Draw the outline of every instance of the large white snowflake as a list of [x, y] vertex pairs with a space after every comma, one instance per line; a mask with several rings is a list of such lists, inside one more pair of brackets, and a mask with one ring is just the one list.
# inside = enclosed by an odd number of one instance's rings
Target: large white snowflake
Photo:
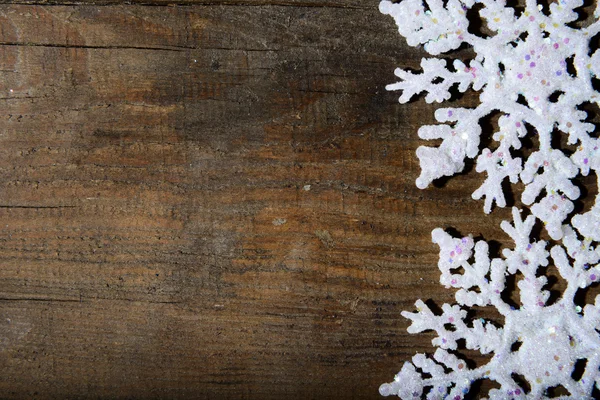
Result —
[[[393, 382], [379, 387], [382, 395], [396, 394], [402, 398], [459, 399], [468, 392], [473, 381], [487, 379], [498, 382], [502, 387], [489, 391], [490, 398], [544, 398], [548, 388], [560, 385], [569, 391], [571, 398], [591, 398], [594, 384], [600, 389], [600, 296], [582, 309], [574, 304], [574, 294], [600, 280], [600, 194], [589, 212], [574, 215], [574, 202], [580, 195], [580, 190], [570, 180], [593, 171], [600, 180], [600, 140], [593, 136], [595, 125], [587, 122], [588, 114], [580, 108], [585, 103], [600, 104], [600, 96], [595, 85], [600, 75], [600, 50], [591, 47], [590, 40], [600, 32], [600, 4], [596, 6], [593, 21], [584, 28], [572, 27], [579, 14], [574, 10], [584, 4], [582, 0], [559, 0], [546, 10], [534, 0], [527, 0], [523, 11], [519, 13], [502, 0], [481, 0], [476, 9], [492, 34], [488, 38], [470, 33], [467, 12], [477, 3], [472, 0], [404, 0], [398, 3], [385, 0], [380, 3], [380, 11], [394, 17], [401, 33], [411, 46], [424, 45], [425, 50], [434, 56], [455, 50], [465, 43], [473, 48], [476, 58], [467, 64], [455, 59], [450, 68], [443, 58], [428, 58], [421, 61], [422, 72], [414, 73], [398, 68], [395, 73], [401, 81], [388, 86], [388, 90], [402, 90], [400, 102], [407, 102], [416, 94], [426, 92], [426, 102], [450, 100], [452, 86], [463, 92], [470, 88], [480, 92], [480, 104], [475, 108], [439, 108], [434, 115], [439, 124], [420, 127], [418, 135], [423, 139], [442, 139], [438, 147], [421, 146], [417, 151], [422, 171], [416, 183], [419, 188], [424, 188], [437, 178], [453, 175], [463, 170], [466, 158], [476, 158], [476, 171], [488, 173], [485, 182], [471, 195], [475, 200], [485, 197], [484, 212], [490, 213], [494, 202], [501, 207], [507, 206], [501, 183], [507, 178], [514, 184], [520, 180], [525, 186], [520, 201], [529, 208], [529, 215], [523, 220], [519, 209], [513, 208], [513, 223], [504, 222], [501, 226], [514, 242], [514, 249], [503, 250], [503, 257], [490, 260], [487, 243], [467, 237], [458, 240], [438, 228], [432, 232], [433, 240], [440, 248], [441, 283], [456, 290], [456, 305], [443, 304], [443, 315], [436, 315], [419, 299], [416, 313], [401, 314], [413, 321], [408, 332], [437, 331], [438, 337], [432, 341], [438, 348], [431, 359], [420, 353], [405, 364]], [[548, 282], [542, 271], [551, 262], [568, 285], [559, 301], [548, 305], [549, 292], [542, 289]], [[472, 370], [455, 352], [458, 339], [464, 339], [467, 348], [494, 355], [487, 364]], [[504, 318], [504, 326], [498, 327], [482, 319], [468, 320], [466, 309], [474, 305], [495, 307]], [[499, 111], [498, 131], [493, 134], [495, 149], [480, 149], [481, 119]], [[501, 297], [507, 276], [519, 273], [524, 277], [518, 282], [521, 306], [514, 310]], [[516, 155], [526, 135], [535, 136], [539, 145], [524, 162]], [[541, 220], [553, 242], [552, 246], [531, 236], [536, 219]], [[561, 131], [567, 135], [569, 144], [578, 146], [571, 155], [553, 145], [553, 140]], [[573, 374], [576, 365], [583, 372], [580, 377]], [[528, 385], [518, 383], [517, 375], [525, 379]]]

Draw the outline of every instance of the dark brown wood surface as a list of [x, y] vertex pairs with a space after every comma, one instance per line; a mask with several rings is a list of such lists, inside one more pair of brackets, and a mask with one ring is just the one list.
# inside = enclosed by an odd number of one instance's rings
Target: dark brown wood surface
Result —
[[[452, 301], [453, 293], [438, 285], [437, 250], [429, 236], [434, 227], [452, 227], [461, 233], [505, 241], [498, 224], [510, 211], [500, 209], [485, 217], [482, 204], [469, 198], [483, 178], [473, 171], [422, 191], [413, 185], [419, 171], [416, 155], [418, 125], [432, 122], [435, 105], [397, 103], [398, 94], [384, 91], [396, 66], [417, 67], [423, 52], [406, 46], [390, 18], [378, 13], [378, 1], [340, 0], [316, 1], [178, 1], [143, 1], [124, 6], [103, 0], [74, 4], [39, 1], [0, 5], [0, 398], [345, 399], [378, 398], [378, 386], [391, 378], [415, 352], [432, 351], [430, 336], [409, 336], [401, 310], [413, 310], [415, 300]], [[477, 95], [467, 94], [459, 102], [474, 103]]]

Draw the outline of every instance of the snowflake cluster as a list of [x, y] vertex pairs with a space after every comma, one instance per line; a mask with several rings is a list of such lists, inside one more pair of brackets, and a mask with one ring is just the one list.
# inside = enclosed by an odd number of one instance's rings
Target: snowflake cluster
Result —
[[[466, 158], [476, 159], [476, 172], [487, 172], [486, 181], [471, 195], [475, 199], [485, 198], [483, 211], [490, 213], [493, 205], [505, 207], [506, 201], [502, 186], [505, 179], [525, 184], [520, 202], [529, 207], [529, 215], [523, 219], [519, 210], [513, 208], [513, 223], [504, 222], [501, 226], [514, 242], [514, 249], [504, 249], [501, 258], [490, 259], [486, 241], [474, 242], [471, 237], [454, 238], [440, 229], [433, 230], [433, 240], [440, 248], [441, 284], [456, 289], [456, 305], [443, 304], [443, 315], [435, 315], [421, 300], [416, 303], [417, 313], [404, 312], [403, 316], [411, 320], [410, 334], [432, 329], [438, 336], [432, 342], [438, 348], [431, 359], [420, 353], [405, 364], [392, 383], [382, 385], [379, 392], [384, 395], [396, 394], [402, 398], [461, 399], [475, 380], [494, 380], [502, 387], [489, 391], [490, 398], [544, 398], [549, 388], [561, 385], [575, 398], [591, 398], [594, 385], [600, 390], [600, 296], [582, 309], [573, 303], [576, 292], [600, 281], [600, 194], [589, 212], [574, 215], [574, 201], [582, 195], [571, 179], [594, 172], [600, 181], [600, 139], [594, 136], [595, 125], [586, 121], [588, 114], [582, 108], [583, 103], [600, 104], [600, 96], [596, 86], [600, 77], [600, 50], [593, 48], [591, 42], [600, 33], [600, 2], [596, 7], [592, 23], [583, 28], [572, 27], [580, 15], [574, 10], [584, 5], [582, 0], [561, 0], [550, 4], [546, 10], [534, 0], [528, 0], [520, 13], [501, 0], [404, 0], [398, 3], [382, 0], [380, 11], [394, 18], [401, 34], [411, 46], [423, 45], [426, 51], [434, 56], [454, 50], [465, 44], [473, 48], [476, 58], [466, 63], [456, 59], [449, 66], [443, 58], [423, 58], [419, 74], [400, 69], [395, 72], [400, 81], [388, 86], [388, 90], [402, 90], [400, 102], [404, 103], [423, 91], [427, 102], [450, 101], [453, 87], [464, 93], [468, 88], [480, 92], [479, 105], [474, 108], [440, 107], [434, 114], [440, 124], [423, 126], [417, 132], [423, 140], [442, 139], [438, 147], [420, 146], [417, 151], [422, 171], [416, 182], [419, 188], [426, 188], [433, 180], [462, 172]], [[543, 289], [547, 282], [542, 269], [553, 264], [568, 285], [559, 301], [549, 304], [549, 292]], [[467, 348], [494, 355], [486, 365], [472, 369], [455, 352], [458, 339], [463, 339]], [[483, 319], [469, 321], [466, 308], [475, 306], [494, 306], [505, 319], [501, 328]], [[497, 132], [493, 133], [494, 149], [480, 148], [481, 120], [493, 113], [500, 113]], [[506, 289], [506, 277], [518, 273], [524, 277], [518, 282], [521, 306], [515, 310], [500, 297]], [[475, 9], [492, 34], [487, 37], [469, 32], [467, 11]], [[539, 146], [524, 160], [517, 155], [524, 137], [534, 135]], [[531, 233], [536, 220], [542, 221], [553, 244], [538, 240]], [[568, 143], [577, 147], [571, 155], [553, 145], [560, 133], [567, 135]], [[576, 364], [585, 371], [576, 379], [572, 378]], [[527, 389], [515, 379], [516, 375], [525, 377]]]

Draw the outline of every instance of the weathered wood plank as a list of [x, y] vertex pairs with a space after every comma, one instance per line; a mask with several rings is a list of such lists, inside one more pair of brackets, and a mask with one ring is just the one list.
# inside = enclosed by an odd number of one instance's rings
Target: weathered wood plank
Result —
[[125, 2], [117, 0], [0, 0], [0, 4], [18, 4], [50, 6], [57, 5], [88, 5], [99, 6], [129, 4], [135, 5], [158, 6], [173, 6], [177, 5], [188, 6], [192, 5], [203, 6], [227, 6], [250, 7], [297, 7], [320, 8], [339, 8], [362, 9], [372, 8], [372, 6], [358, 0], [133, 0]]
[[[416, 126], [432, 120], [433, 105], [400, 106], [384, 86], [394, 80], [393, 69], [399, 63], [416, 66], [423, 53], [401, 46], [391, 21], [378, 14], [376, 1], [214, 2], [188, 7], [1, 5], [0, 11], [0, 222], [0, 392], [3, 398], [248, 398], [377, 398], [378, 384], [389, 379], [415, 351], [429, 351], [428, 338], [408, 336], [400, 311], [411, 308], [417, 297], [449, 302], [452, 294], [438, 285], [436, 248], [430, 243], [430, 230], [440, 225], [492, 239], [503, 237], [498, 227], [506, 209], [483, 218], [480, 206], [467, 197], [482, 180], [472, 173], [449, 180], [443, 189], [417, 190]], [[469, 94], [461, 102], [474, 102]]]

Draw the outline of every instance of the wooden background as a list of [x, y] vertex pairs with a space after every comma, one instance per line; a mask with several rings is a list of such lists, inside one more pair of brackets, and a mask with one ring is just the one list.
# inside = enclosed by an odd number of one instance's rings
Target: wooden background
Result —
[[[378, 0], [271, 0], [170, 2], [152, 0], [126, 5], [102, 1], [75, 4], [36, 1], [0, 5], [0, 398], [16, 398], [377, 399], [379, 384], [389, 381], [414, 352], [432, 351], [431, 336], [409, 336], [401, 310], [413, 310], [417, 297], [447, 303], [454, 294], [438, 285], [437, 250], [429, 236], [434, 227], [453, 227], [460, 233], [505, 241], [498, 226], [509, 210], [483, 215], [483, 204], [469, 198], [483, 178], [472, 171], [422, 191], [414, 186], [419, 170], [416, 154], [418, 125], [433, 121], [434, 104], [397, 104], [398, 94], [384, 91], [396, 66], [417, 68], [424, 51], [406, 47], [391, 19], [378, 13]], [[478, 96], [468, 93], [455, 104], [475, 104]]]

